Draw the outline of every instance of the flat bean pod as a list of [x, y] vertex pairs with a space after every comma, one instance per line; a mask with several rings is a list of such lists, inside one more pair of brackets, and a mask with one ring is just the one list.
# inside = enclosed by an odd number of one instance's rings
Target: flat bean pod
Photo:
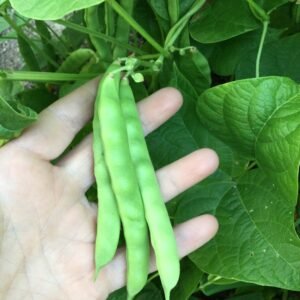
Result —
[[160, 275], [165, 294], [165, 298], [169, 299], [171, 290], [178, 282], [180, 271], [179, 259], [175, 237], [165, 205], [160, 190], [144, 137], [143, 131], [137, 110], [132, 91], [130, 87], [128, 79], [124, 78], [121, 83], [120, 92], [121, 103], [122, 109], [126, 122], [128, 137], [130, 148], [131, 157], [135, 166], [139, 185], [144, 205], [146, 217], [150, 232], [151, 242], [155, 252], [158, 271]]
[[144, 212], [144, 208], [140, 193], [134, 165], [131, 158], [128, 141], [126, 126], [121, 107], [119, 91], [120, 73], [116, 73], [107, 76], [105, 88], [102, 91], [98, 109], [101, 133], [103, 143], [105, 160], [108, 167], [113, 189], [116, 196], [119, 212], [123, 226], [126, 243], [127, 271], [127, 283], [128, 299], [132, 299], [145, 285], [147, 280], [149, 269], [149, 247], [148, 230]]

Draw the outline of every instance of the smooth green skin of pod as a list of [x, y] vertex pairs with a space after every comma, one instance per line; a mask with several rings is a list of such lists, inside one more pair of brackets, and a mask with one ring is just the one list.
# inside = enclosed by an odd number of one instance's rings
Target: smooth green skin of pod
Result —
[[172, 26], [178, 21], [180, 12], [180, 7], [179, 0], [168, 0], [168, 9], [170, 20], [170, 25]]
[[[94, 172], [98, 189], [98, 210], [97, 233], [95, 251], [96, 275], [97, 276], [101, 268], [112, 260], [117, 250], [120, 233], [121, 224], [117, 205], [108, 170], [104, 159], [103, 146], [103, 142], [101, 138], [100, 124], [99, 120], [98, 111], [99, 103], [103, 97], [104, 92], [110, 87], [107, 84], [107, 75], [104, 75], [99, 85], [98, 91], [95, 104], [95, 110], [93, 122], [93, 141], [94, 163]], [[108, 70], [109, 72], [115, 70], [119, 65], [112, 65]]]
[[162, 197], [155, 173], [148, 151], [133, 94], [129, 84], [128, 79], [124, 78], [121, 83], [120, 94], [122, 109], [126, 122], [131, 155], [137, 174], [140, 188], [145, 209], [145, 213], [150, 232], [151, 241], [156, 257], [156, 262], [163, 286], [166, 300], [170, 298], [170, 291], [177, 284], [180, 273], [180, 265], [177, 247], [172, 226]]
[[97, 59], [96, 55], [94, 51], [90, 49], [81, 48], [76, 50], [69, 55], [58, 69], [57, 72], [62, 73], [79, 73], [84, 66], [86, 64], [93, 58]]
[[143, 203], [141, 196], [134, 166], [130, 154], [125, 120], [122, 113], [121, 106], [122, 99], [119, 96], [120, 73], [109, 75], [105, 81], [106, 85], [100, 100], [99, 107], [99, 113], [102, 141], [103, 141], [105, 161], [108, 167], [114, 192], [116, 196], [119, 212], [123, 226], [126, 243], [127, 273], [127, 285], [128, 299], [132, 299], [146, 285], [149, 269], [149, 246], [148, 229], [145, 217]]
[[[130, 25], [121, 16], [117, 16], [117, 23], [115, 35], [115, 38], [119, 41], [125, 44], [128, 44], [129, 37], [130, 31]], [[126, 11], [129, 15], [133, 15], [134, 4], [134, 0], [120, 0], [120, 4]], [[127, 50], [123, 48], [116, 46], [114, 50], [113, 56], [114, 58], [115, 59], [126, 56], [127, 52]]]
[[[103, 5], [100, 6], [98, 5], [87, 8], [85, 11], [85, 21], [88, 28], [95, 31], [105, 32], [105, 23], [100, 23], [101, 20], [104, 20], [105, 16], [104, 15], [104, 10]], [[110, 61], [112, 57], [111, 53], [111, 49], [107, 43], [107, 42], [101, 39], [94, 36], [90, 35], [90, 40], [95, 48], [101, 60], [108, 61]], [[101, 16], [98, 14], [101, 13]]]

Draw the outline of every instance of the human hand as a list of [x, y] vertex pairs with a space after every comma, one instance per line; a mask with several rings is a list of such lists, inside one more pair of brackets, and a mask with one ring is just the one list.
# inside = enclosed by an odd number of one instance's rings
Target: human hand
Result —
[[[97, 208], [86, 200], [85, 193], [94, 182], [93, 169], [92, 136], [86, 137], [83, 142], [54, 165], [49, 162], [59, 156], [71, 142], [75, 135], [92, 116], [93, 104], [96, 95], [97, 79], [90, 82], [71, 94], [58, 101], [41, 113], [38, 121], [24, 132], [21, 137], [9, 143], [0, 149], [0, 298], [4, 300], [48, 299], [53, 300], [77, 300], [106, 299], [111, 292], [125, 285], [126, 279], [126, 265], [124, 249], [119, 249], [113, 261], [101, 270], [98, 280], [94, 281], [94, 245], [96, 233], [96, 224]], [[201, 149], [157, 171], [157, 175], [164, 198], [168, 201], [177, 195], [214, 172], [218, 164], [218, 158], [212, 150]], [[175, 89], [167, 88], [159, 91], [139, 103], [139, 111], [144, 130], [146, 135], [162, 124], [180, 108], [182, 101], [181, 96]], [[217, 230], [218, 224], [213, 216], [203, 215], [179, 225], [175, 228], [175, 232], [180, 256], [183, 257], [201, 246], [213, 237]], [[152, 256], [150, 272], [155, 270], [155, 262]]]

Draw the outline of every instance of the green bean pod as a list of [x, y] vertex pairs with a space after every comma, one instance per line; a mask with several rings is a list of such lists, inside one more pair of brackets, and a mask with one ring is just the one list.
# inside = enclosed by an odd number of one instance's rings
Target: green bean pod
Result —
[[168, 0], [168, 9], [170, 21], [170, 25], [172, 26], [178, 21], [180, 14], [180, 1], [178, 0]]
[[65, 60], [57, 70], [57, 72], [64, 73], [79, 73], [84, 66], [93, 58], [96, 62], [98, 59], [96, 55], [96, 54], [93, 50], [85, 48], [79, 48], [71, 53]]
[[[100, 124], [98, 113], [99, 109], [99, 103], [103, 97], [103, 93], [109, 88], [107, 80], [108, 75], [104, 75], [99, 86], [95, 104], [93, 124], [93, 141], [94, 163], [94, 172], [98, 189], [97, 191], [98, 195], [98, 209], [97, 232], [95, 252], [96, 276], [101, 268], [112, 260], [117, 250], [121, 227], [117, 204], [111, 182], [108, 169], [104, 159], [103, 142], [101, 137]], [[117, 67], [113, 64], [108, 70], [108, 72], [113, 70]]]
[[[129, 37], [130, 31], [130, 26], [127, 21], [122, 18], [124, 17], [118, 16], [117, 21], [116, 31], [115, 34], [115, 38], [119, 41], [125, 44], [125, 45], [128, 44]], [[132, 15], [134, 7], [134, 0], [120, 0], [120, 4], [126, 11], [129, 15]], [[113, 56], [115, 60], [116, 59], [127, 55], [127, 51], [125, 48], [116, 46], [114, 50]]]
[[149, 228], [151, 241], [156, 257], [156, 262], [165, 294], [165, 298], [169, 299], [171, 290], [178, 282], [180, 271], [179, 259], [176, 242], [172, 226], [160, 190], [144, 137], [143, 131], [137, 110], [133, 94], [127, 78], [123, 78], [121, 83], [120, 94], [122, 110], [126, 121], [128, 137], [130, 148], [131, 156], [136, 169], [139, 185], [144, 205], [146, 218]]
[[[104, 19], [105, 21], [104, 10], [104, 5], [97, 5], [87, 8], [85, 11], [85, 21], [88, 28], [95, 31], [105, 33], [105, 24]], [[107, 42], [99, 38], [92, 35], [90, 35], [90, 40], [95, 48], [101, 60], [107, 62], [111, 61], [112, 57], [111, 49]]]
[[98, 113], [100, 120], [101, 135], [103, 143], [105, 160], [109, 170], [112, 186], [116, 196], [119, 212], [123, 226], [126, 244], [127, 274], [127, 285], [128, 299], [132, 299], [146, 284], [149, 270], [149, 247], [148, 230], [142, 201], [134, 166], [131, 157], [129, 147], [125, 120], [122, 113], [119, 93], [120, 73], [115, 73], [107, 76], [105, 80], [105, 88], [101, 89], [101, 93]]

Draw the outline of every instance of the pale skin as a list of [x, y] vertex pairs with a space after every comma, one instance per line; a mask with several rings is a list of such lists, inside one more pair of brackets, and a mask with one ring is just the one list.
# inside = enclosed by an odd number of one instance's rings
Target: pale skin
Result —
[[[97, 207], [88, 203], [85, 193], [94, 182], [93, 169], [92, 136], [89, 136], [69, 154], [61, 158], [55, 166], [49, 162], [60, 156], [72, 140], [75, 135], [92, 117], [97, 84], [97, 79], [90, 82], [71, 94], [59, 100], [40, 114], [40, 119], [20, 136], [0, 149], [0, 299], [5, 300], [25, 300], [29, 299], [54, 300], [104, 300], [113, 291], [125, 285], [126, 279], [125, 249], [119, 249], [115, 259], [101, 271], [98, 279], [94, 282], [94, 244], [96, 233], [96, 225]], [[163, 196], [168, 201], [214, 172], [218, 166], [218, 158], [214, 151], [207, 149], [200, 149], [157, 171], [157, 175]], [[146, 135], [161, 125], [179, 109], [182, 103], [182, 97], [176, 89], [167, 88], [159, 91], [140, 102], [138, 107], [145, 134]], [[209, 215], [202, 215], [179, 225], [174, 228], [180, 257], [185, 256], [210, 240], [217, 233], [218, 224], [215, 218]], [[152, 256], [149, 272], [155, 271], [155, 263]]]

